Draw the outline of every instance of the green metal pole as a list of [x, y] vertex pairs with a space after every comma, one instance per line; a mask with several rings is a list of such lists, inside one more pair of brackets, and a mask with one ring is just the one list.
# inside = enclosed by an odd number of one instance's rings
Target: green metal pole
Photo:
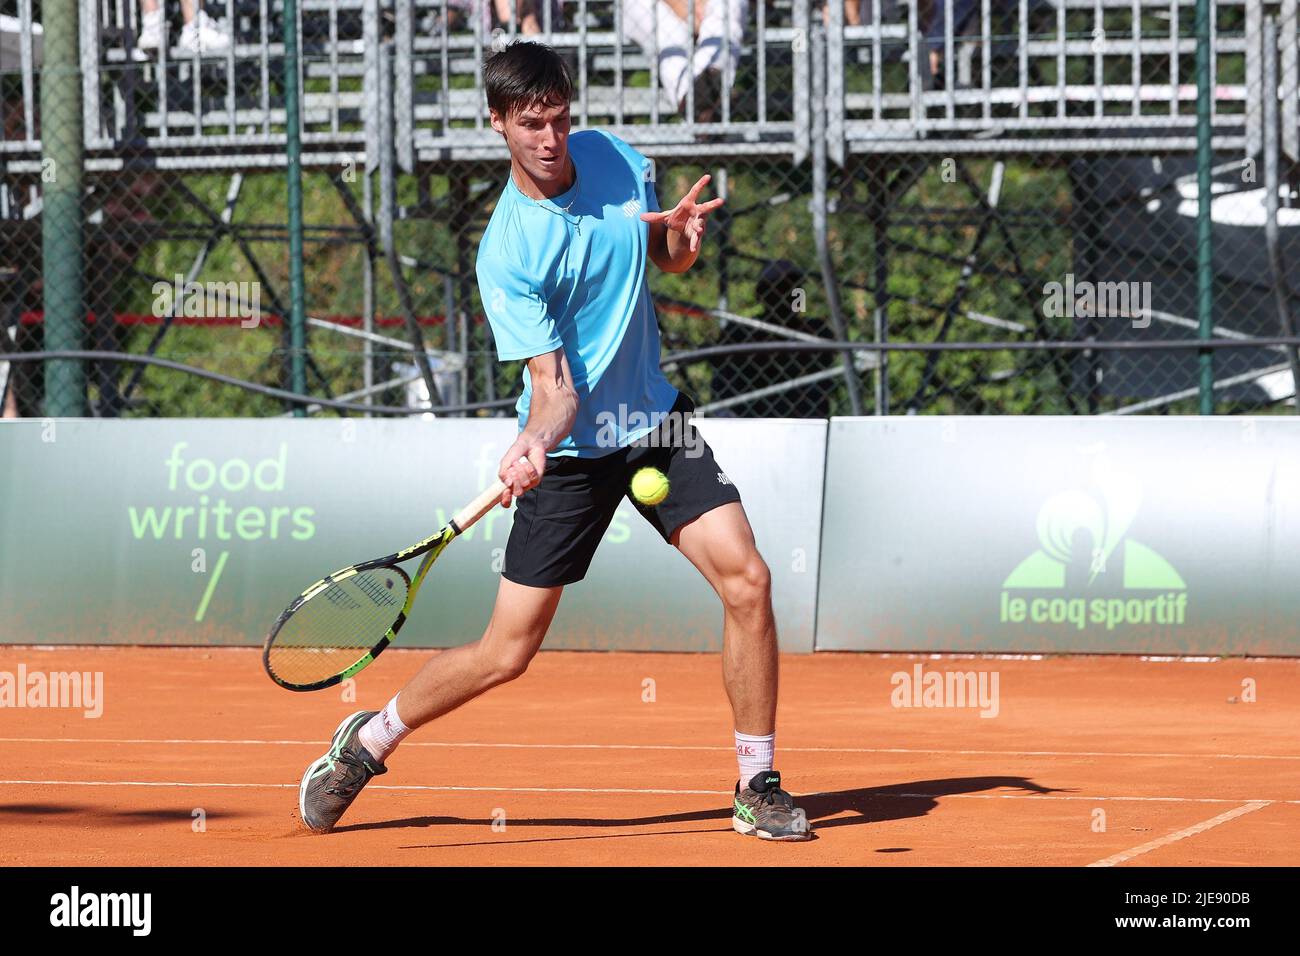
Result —
[[[1213, 244], [1211, 203], [1212, 165], [1211, 130], [1210, 19], [1213, 10], [1211, 0], [1197, 0], [1195, 13], [1197, 96], [1197, 179], [1198, 183], [1197, 240], [1198, 336], [1203, 341], [1213, 337]], [[1203, 348], [1199, 355], [1199, 412], [1211, 416], [1214, 412], [1213, 381], [1213, 349]]]
[[[290, 325], [291, 391], [306, 395], [306, 337], [304, 291], [302, 187], [301, 164], [301, 138], [299, 104], [299, 54], [297, 24], [298, 20], [297, 0], [284, 0], [283, 16], [284, 76], [286, 119], [287, 184], [290, 269], [290, 288], [291, 306]], [[305, 408], [299, 405], [294, 407], [293, 414], [298, 417], [306, 415]]]
[[[46, 350], [74, 350], [84, 348], [82, 195], [83, 185], [83, 131], [81, 73], [79, 65], [77, 0], [46, 0], [42, 8], [44, 32], [44, 61], [41, 74], [40, 131], [42, 146], [42, 227], [44, 346]], [[53, 417], [78, 417], [86, 414], [87, 402], [86, 379], [82, 363], [71, 359], [46, 362], [44, 373], [46, 415]]]

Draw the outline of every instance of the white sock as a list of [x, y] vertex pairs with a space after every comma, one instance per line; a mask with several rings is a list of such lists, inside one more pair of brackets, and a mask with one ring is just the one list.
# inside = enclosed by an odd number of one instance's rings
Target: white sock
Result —
[[363, 746], [382, 763], [396, 748], [401, 741], [412, 732], [401, 720], [398, 715], [397, 706], [399, 693], [359, 731], [358, 737]]
[[743, 790], [755, 775], [764, 771], [769, 771], [773, 768], [774, 735], [756, 736], [735, 732], [736, 751], [739, 767], [740, 785]]

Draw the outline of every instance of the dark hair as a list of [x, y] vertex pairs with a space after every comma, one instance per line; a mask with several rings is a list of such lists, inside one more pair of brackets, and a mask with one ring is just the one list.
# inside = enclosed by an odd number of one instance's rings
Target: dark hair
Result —
[[563, 58], [551, 47], [532, 41], [516, 41], [503, 49], [488, 56], [484, 61], [483, 76], [488, 105], [504, 120], [512, 113], [538, 104], [553, 105], [566, 105], [573, 99], [573, 84]]
[[790, 261], [784, 259], [770, 260], [765, 264], [756, 283], [755, 293], [759, 303], [766, 310], [789, 309], [791, 292], [799, 286], [804, 276], [803, 270]]

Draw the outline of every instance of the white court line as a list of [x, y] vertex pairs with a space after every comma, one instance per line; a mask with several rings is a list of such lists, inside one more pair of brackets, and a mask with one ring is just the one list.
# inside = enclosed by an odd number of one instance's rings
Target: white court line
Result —
[[[968, 799], [1018, 799], [1062, 801], [1116, 801], [1202, 803], [1221, 803], [1240, 804], [1244, 798], [1213, 798], [1207, 797], [1197, 798], [1166, 796], [1146, 796], [1124, 795], [1109, 796], [1089, 795], [1003, 794], [985, 794], [963, 793], [937, 794], [913, 793], [888, 793], [869, 796], [939, 799], [953, 798]], [[1300, 804], [1300, 799], [1269, 798], [1252, 801], [1267, 805], [1276, 803], [1283, 804]]]
[[[1300, 755], [1286, 755], [1210, 753], [988, 750], [962, 749], [793, 747], [781, 746], [781, 752], [815, 753], [905, 754], [975, 756], [1159, 758], [1300, 760]], [[142, 744], [146, 745], [325, 746], [329, 740], [259, 739], [189, 739], [0, 737], [0, 743]], [[409, 741], [402, 744], [404, 749], [415, 747], [576, 750], [646, 750], [732, 752], [730, 746], [684, 745], [507, 743]]]
[[1183, 839], [1200, 833], [1248, 813], [1256, 811], [1270, 805], [1270, 801], [1252, 801], [1246, 804], [1190, 827], [1169, 834], [1165, 836], [1090, 864], [1089, 867], [1109, 867], [1124, 863], [1136, 857]]
[[[687, 790], [648, 788], [552, 788], [515, 786], [507, 787], [485, 787], [410, 785], [385, 785], [371, 784], [367, 789], [392, 791], [487, 792], [574, 793], [732, 796], [734, 791]], [[270, 788], [275, 789], [298, 788], [299, 784], [257, 783], [175, 782], [167, 781], [75, 781], [53, 780], [0, 780], [0, 786], [21, 785], [119, 787], [201, 788]]]
[[[390, 785], [371, 784], [369, 789], [400, 791], [569, 793], [732, 796], [734, 791], [650, 788], [565, 788], [509, 786], [476, 786]], [[1192, 803], [1241, 803], [1241, 798], [1194, 798], [1170, 796], [1050, 796], [1041, 794], [891, 793], [866, 794], [867, 798], [944, 799], [1012, 799], [1045, 801], [1130, 801]], [[8, 780], [0, 780], [0, 786], [96, 786], [202, 788], [292, 788], [299, 784], [146, 781]], [[1260, 799], [1251, 802], [1262, 807], [1275, 803], [1300, 805], [1300, 800]], [[792, 794], [800, 797], [821, 796], [821, 791]]]

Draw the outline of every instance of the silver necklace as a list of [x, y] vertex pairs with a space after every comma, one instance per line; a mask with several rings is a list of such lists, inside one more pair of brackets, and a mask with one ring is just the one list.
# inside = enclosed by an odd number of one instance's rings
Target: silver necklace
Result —
[[574, 195], [566, 205], [560, 208], [568, 215], [572, 207], [579, 196], [579, 174], [576, 162], [572, 162], [575, 174], [573, 186]]
[[[571, 210], [580, 195], [579, 185], [580, 179], [577, 165], [570, 157], [575, 173], [573, 186], [569, 187], [573, 190], [573, 196], [566, 205], [561, 206], [549, 200], [542, 201], [530, 199], [538, 206], [558, 214], [563, 214], [567, 221], [567, 217], [572, 215]], [[580, 215], [572, 223], [580, 234]]]
[[573, 165], [575, 175], [573, 186], [573, 196], [566, 205], [562, 206], [552, 203], [562, 216], [566, 222], [571, 222], [577, 235], [581, 235], [581, 217], [580, 215], [570, 220], [572, 207], [579, 197], [579, 176], [576, 161]]

